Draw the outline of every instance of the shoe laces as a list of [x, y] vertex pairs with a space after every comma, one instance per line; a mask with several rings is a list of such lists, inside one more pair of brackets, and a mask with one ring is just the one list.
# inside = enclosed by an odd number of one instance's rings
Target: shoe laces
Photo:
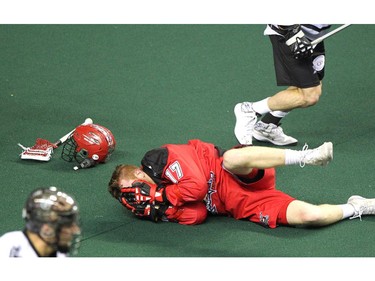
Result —
[[305, 160], [307, 153], [308, 147], [307, 143], [305, 143], [302, 149], [303, 150], [301, 151], [306, 153], [303, 153], [303, 157], [301, 157], [300, 162], [300, 164], [299, 162], [301, 168], [304, 168], [306, 164]]
[[278, 125], [274, 125], [277, 127], [273, 127], [271, 130], [271, 132], [278, 136], [280, 136], [284, 135], [284, 133], [282, 128], [279, 124], [279, 127]]
[[[253, 128], [253, 126], [251, 125], [253, 122], [255, 123], [257, 119], [256, 115], [252, 116], [246, 116], [246, 125], [244, 129], [245, 129], [246, 134], [252, 134]], [[241, 111], [248, 114], [249, 113], [255, 113], [252, 107], [251, 103], [243, 103], [241, 106]]]
[[348, 219], [352, 219], [359, 218], [360, 220], [361, 222], [362, 220], [362, 218], [361, 218], [363, 213], [366, 208], [365, 206], [362, 206], [364, 205], [358, 207], [358, 211], [354, 203], [350, 205], [354, 206], [353, 207], [355, 211], [353, 216]]
[[363, 208], [360, 208], [357, 214], [357, 211], [355, 211], [355, 214], [351, 217], [348, 219], [353, 219], [357, 218], [361, 219], [359, 220], [362, 221], [361, 217], [363, 212]]
[[[369, 211], [365, 213], [368, 214], [373, 214], [375, 213], [375, 209], [374, 206], [368, 206], [370, 205], [365, 203], [367, 202], [364, 202], [364, 205], [359, 206], [358, 211], [357, 208], [356, 209], [355, 204], [350, 204], [354, 207], [355, 211], [354, 215], [348, 219], [352, 219], [359, 218], [361, 222], [362, 220], [362, 215], [365, 211]], [[364, 201], [367, 199], [363, 199]]]
[[247, 113], [252, 112], [254, 112], [253, 107], [252, 109], [252, 104], [248, 102], [245, 102], [241, 104], [241, 109], [242, 111]]
[[280, 130], [282, 131], [281, 127], [278, 126], [272, 123], [265, 123], [261, 121], [260, 121], [255, 124], [254, 128], [262, 131], [262, 133], [266, 133], [268, 135], [275, 134], [279, 134]]
[[268, 123], [270, 124], [265, 124], [263, 125], [266, 130], [269, 130], [270, 134], [276, 135], [279, 136], [284, 134], [283, 130], [281, 126], [281, 123], [277, 125], [272, 123]]

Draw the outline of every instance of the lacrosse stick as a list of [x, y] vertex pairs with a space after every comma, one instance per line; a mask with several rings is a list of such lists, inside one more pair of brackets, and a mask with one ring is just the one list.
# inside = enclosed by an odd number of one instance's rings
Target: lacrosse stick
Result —
[[350, 26], [350, 24], [344, 24], [328, 33], [318, 38], [311, 42], [311, 45], [316, 45], [324, 40], [329, 37]]
[[[58, 148], [59, 146], [65, 142], [68, 138], [75, 130], [74, 128], [73, 130], [66, 134], [55, 142], [56, 143], [52, 143], [49, 141], [44, 139], [38, 138], [37, 139], [33, 147], [26, 147], [19, 143], [18, 144], [23, 150], [23, 151], [20, 155], [21, 159], [25, 159], [41, 161], [48, 161], [51, 159], [54, 149]], [[82, 125], [86, 125], [94, 123], [92, 122], [94, 121], [90, 118], [86, 118], [86, 119]]]

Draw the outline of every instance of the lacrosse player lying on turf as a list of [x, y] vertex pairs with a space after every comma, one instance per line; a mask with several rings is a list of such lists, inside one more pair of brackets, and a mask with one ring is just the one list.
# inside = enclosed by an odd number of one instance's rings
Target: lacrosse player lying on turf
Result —
[[191, 140], [186, 144], [167, 144], [161, 147], [149, 151], [144, 155], [140, 167], [132, 165], [118, 165], [115, 169], [109, 182], [108, 190], [112, 196], [137, 216], [155, 221], [170, 221], [188, 225], [199, 224], [205, 221], [207, 214], [232, 216], [236, 219], [247, 219], [253, 222], [272, 228], [282, 225], [297, 226], [322, 226], [331, 224], [350, 217], [354, 218], [363, 215], [375, 214], [375, 199], [368, 199], [358, 196], [351, 196], [345, 205], [331, 205], [327, 204], [315, 205], [298, 200], [275, 188], [275, 167], [289, 165], [327, 165], [333, 158], [333, 146], [331, 142], [327, 142], [314, 149], [308, 149], [306, 145], [302, 150], [298, 150], [253, 146], [240, 146], [227, 150], [223, 150], [213, 144], [197, 140]]

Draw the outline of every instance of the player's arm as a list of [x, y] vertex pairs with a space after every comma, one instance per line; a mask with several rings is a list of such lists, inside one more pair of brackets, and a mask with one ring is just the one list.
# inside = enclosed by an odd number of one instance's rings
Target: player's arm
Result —
[[172, 206], [163, 196], [164, 188], [157, 187], [156, 185], [144, 181], [138, 180], [133, 182], [132, 187], [122, 188], [119, 200], [126, 208], [130, 210], [138, 217], [148, 219], [155, 222], [160, 221], [165, 221], [176, 222], [185, 225], [190, 225], [199, 224], [205, 221], [207, 214], [206, 205], [202, 202], [190, 202], [182, 206]]
[[202, 201], [206, 195], [208, 190], [207, 180], [203, 177], [199, 177], [198, 178], [196, 174], [193, 178], [188, 176], [184, 176], [178, 183], [173, 183], [166, 185], [165, 191], [165, 195], [170, 203], [175, 206], [181, 206], [189, 202]]
[[171, 207], [166, 210], [165, 215], [166, 220], [172, 222], [177, 222], [183, 225], [194, 225], [203, 223], [207, 217], [208, 212], [207, 211], [206, 206], [204, 202], [190, 202], [180, 207]]

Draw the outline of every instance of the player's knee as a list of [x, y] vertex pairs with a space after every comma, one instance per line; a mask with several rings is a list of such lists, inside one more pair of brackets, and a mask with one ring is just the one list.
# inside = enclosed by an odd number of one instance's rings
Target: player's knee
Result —
[[300, 213], [300, 221], [301, 221], [303, 225], [318, 225], [320, 221], [324, 220], [323, 215], [320, 209], [316, 206], [309, 208]]
[[321, 95], [322, 93], [322, 89], [321, 85], [315, 87], [304, 89], [302, 89], [302, 91], [304, 99], [304, 107], [309, 107], [314, 105], [318, 103]]
[[236, 148], [230, 149], [225, 152], [223, 156], [223, 165], [227, 170], [231, 170], [244, 167], [247, 163], [252, 154], [252, 147], [238, 147]]
[[308, 96], [305, 100], [307, 107], [316, 105], [319, 101], [321, 94], [321, 93], [317, 92], [313, 94]]
[[236, 150], [231, 149], [231, 150], [226, 151], [223, 156], [223, 166], [228, 170], [229, 170], [233, 169], [236, 165], [237, 158], [236, 155], [237, 155]]
[[323, 225], [329, 215], [321, 206], [315, 205], [302, 201], [298, 200], [294, 200], [288, 205], [287, 212], [287, 220], [290, 225], [295, 225], [314, 226]]
[[252, 171], [252, 167], [251, 162], [249, 159], [251, 159], [252, 155], [252, 151], [253, 147], [249, 146], [247, 147], [238, 148], [234, 149], [231, 149], [225, 152], [223, 156], [223, 167], [228, 171], [234, 174], [242, 175], [246, 175], [250, 173]]

